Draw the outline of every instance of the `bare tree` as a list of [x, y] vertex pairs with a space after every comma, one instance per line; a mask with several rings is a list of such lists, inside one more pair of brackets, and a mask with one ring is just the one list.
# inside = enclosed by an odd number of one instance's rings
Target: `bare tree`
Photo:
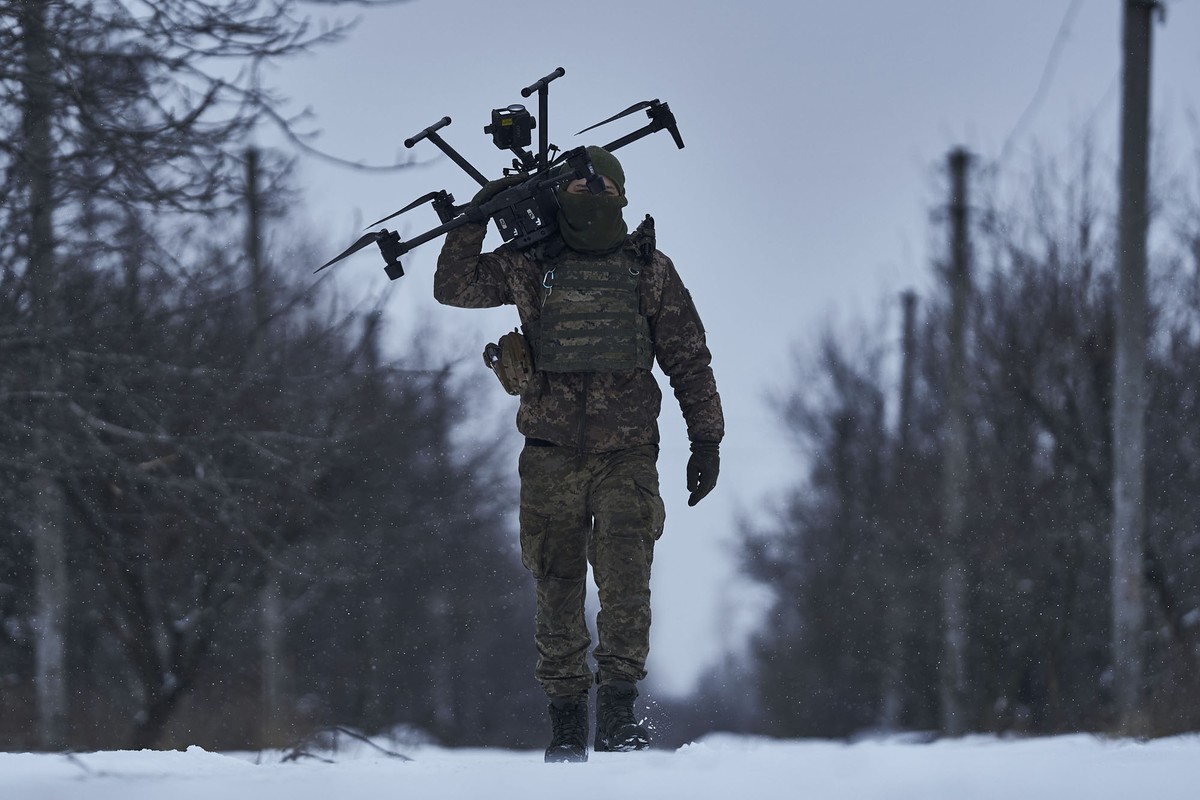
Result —
[[[1052, 162], [1034, 163], [1029, 184], [1014, 186], [1005, 204], [984, 193], [975, 229], [977, 274], [963, 405], [974, 467], [960, 487], [971, 530], [960, 555], [970, 572], [962, 607], [972, 634], [966, 644], [968, 729], [1037, 732], [1112, 730], [1117, 726], [1112, 640], [1113, 411], [1117, 293], [1116, 199], [1091, 168], [1096, 160], [1086, 146], [1071, 169], [1061, 170]], [[937, 656], [944, 632], [938, 609], [943, 541], [927, 532], [938, 529], [938, 466], [944, 459], [949, 374], [946, 335], [952, 313], [948, 292], [922, 299], [923, 317], [907, 350], [913, 367], [899, 388], [903, 425], [898, 432], [863, 424], [866, 398], [891, 391], [848, 342], [875, 342], [869, 333], [825, 342], [815, 372], [798, 373], [785, 421], [813, 457], [814, 471], [782, 506], [775, 524], [746, 532], [745, 570], [778, 592], [774, 615], [756, 645], [764, 730], [789, 735], [843, 733], [881, 718], [856, 715], [863, 698], [877, 692], [853, 663], [881, 663], [896, 671], [898, 631], [879, 633], [875, 620], [844, 616], [846, 587], [865, 597], [896, 598], [893, 570], [873, 568], [869, 549], [848, 560], [841, 554], [872, 545], [871, 520], [882, 517], [883, 530], [901, 520], [915, 557], [884, 559], [894, 569], [910, 566], [912, 608], [903, 663], [904, 726], [928, 728], [938, 724]], [[1165, 219], [1176, 219], [1177, 239], [1164, 238], [1149, 269], [1146, 380], [1146, 534], [1135, 556], [1146, 591], [1143, 714], [1153, 735], [1193, 730], [1200, 719], [1199, 671], [1200, 570], [1196, 570], [1200, 516], [1188, 487], [1199, 477], [1194, 454], [1200, 446], [1199, 336], [1194, 183], [1191, 192], [1164, 193], [1158, 202]], [[840, 482], [831, 477], [890, 469], [893, 480], [883, 512], [866, 503], [869, 481]], [[829, 624], [862, 660], [851, 662], [822, 631]], [[879, 462], [878, 452], [902, 453], [906, 468]], [[892, 680], [884, 683], [883, 699], [897, 694]], [[855, 428], [865, 438], [851, 447]]]
[[64, 335], [83, 310], [63, 288], [68, 266], [93, 272], [119, 256], [107, 243], [119, 241], [122, 227], [152, 211], [159, 220], [171, 213], [211, 212], [231, 202], [238, 177], [236, 145], [265, 116], [288, 126], [276, 98], [260, 84], [261, 65], [334, 39], [345, 29], [314, 30], [310, 22], [296, 15], [296, 2], [172, 0], [62, 2], [58, 0], [15, 0], [0, 4], [0, 104], [6, 110], [0, 114], [0, 250], [5, 256], [4, 283], [22, 296], [14, 323], [31, 331], [38, 356], [20, 423], [29, 430], [20, 471], [26, 510], [20, 515], [36, 557], [40, 726], [42, 747], [62, 747], [66, 722], [63, 617], [69, 583], [65, 567], [68, 515], [63, 487], [64, 459], [56, 420], [70, 417], [71, 386], [65, 380]]

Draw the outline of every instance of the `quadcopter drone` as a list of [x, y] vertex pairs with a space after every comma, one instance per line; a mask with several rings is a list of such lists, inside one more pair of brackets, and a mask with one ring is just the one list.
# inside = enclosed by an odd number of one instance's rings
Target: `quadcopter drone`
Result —
[[[513, 166], [504, 172], [524, 178], [481, 204], [455, 204], [453, 195], [444, 190], [429, 192], [403, 208], [367, 226], [372, 228], [429, 202], [442, 224], [405, 241], [395, 232], [384, 228], [364, 234], [352, 245], [316, 270], [320, 271], [375, 243], [379, 248], [386, 263], [385, 272], [392, 281], [404, 275], [400, 258], [415, 248], [466, 224], [493, 220], [505, 242], [519, 250], [531, 248], [557, 231], [557, 189], [570, 181], [584, 179], [590, 191], [598, 195], [604, 191], [603, 179], [598, 175], [584, 146], [561, 152], [548, 141], [548, 87], [552, 81], [566, 74], [562, 67], [521, 90], [524, 99], [537, 92], [541, 126], [525, 106], [518, 104], [491, 110], [491, 123], [483, 128], [497, 148], [514, 153]], [[656, 100], [642, 101], [578, 133], [581, 134], [645, 109], [649, 123], [603, 146], [611, 152], [657, 131], [667, 130], [680, 150], [684, 145], [668, 103]], [[482, 187], [489, 180], [456, 151], [437, 132], [452, 122], [448, 115], [403, 142], [410, 149], [423, 139], [433, 143]], [[539, 133], [538, 153], [531, 153], [532, 130]]]

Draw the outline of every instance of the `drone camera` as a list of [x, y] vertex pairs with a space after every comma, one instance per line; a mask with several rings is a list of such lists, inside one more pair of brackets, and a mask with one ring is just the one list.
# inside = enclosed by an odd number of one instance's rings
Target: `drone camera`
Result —
[[531, 132], [536, 126], [536, 120], [523, 105], [515, 104], [505, 108], [492, 110], [492, 123], [484, 128], [484, 132], [490, 134], [496, 147], [502, 150], [529, 147], [532, 142]]

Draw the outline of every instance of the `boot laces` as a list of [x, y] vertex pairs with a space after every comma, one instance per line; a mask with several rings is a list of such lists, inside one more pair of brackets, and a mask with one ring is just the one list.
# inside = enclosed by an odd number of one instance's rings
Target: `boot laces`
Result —
[[574, 743], [580, 740], [586, 740], [586, 716], [583, 705], [578, 703], [565, 703], [561, 705], [551, 703], [549, 710], [552, 724], [552, 738], [554, 744], [563, 743]]
[[610, 690], [603, 693], [603, 711], [608, 731], [614, 734], [629, 726], [638, 726], [638, 721], [634, 714], [633, 707], [634, 693]]

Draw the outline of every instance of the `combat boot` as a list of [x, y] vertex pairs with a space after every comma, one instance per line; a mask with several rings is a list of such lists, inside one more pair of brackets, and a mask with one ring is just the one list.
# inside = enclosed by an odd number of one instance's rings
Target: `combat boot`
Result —
[[645, 727], [639, 723], [634, 713], [633, 704], [638, 695], [636, 686], [631, 682], [618, 680], [600, 685], [597, 695], [597, 722], [594, 749], [598, 752], [643, 750], [649, 746], [649, 735]]
[[581, 696], [552, 698], [548, 708], [552, 726], [552, 739], [545, 752], [545, 762], [587, 762], [588, 699], [586, 694]]

